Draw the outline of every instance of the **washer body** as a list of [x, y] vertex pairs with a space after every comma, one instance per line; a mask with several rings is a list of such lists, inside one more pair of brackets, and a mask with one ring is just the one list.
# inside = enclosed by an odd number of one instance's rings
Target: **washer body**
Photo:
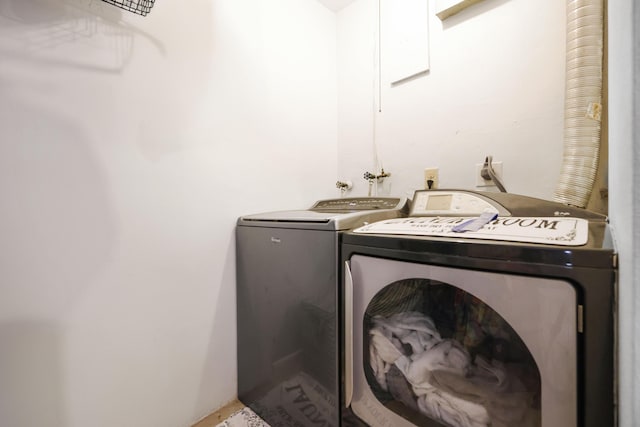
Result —
[[341, 274], [340, 251], [342, 234], [346, 231], [374, 221], [406, 215], [406, 200], [395, 198], [343, 198], [319, 201], [308, 210], [273, 212], [245, 216], [238, 219], [236, 230], [237, 270], [237, 326], [238, 398], [271, 425], [296, 426], [339, 426], [339, 408], [338, 293]]
[[[594, 427], [615, 425], [614, 383], [615, 373], [614, 359], [616, 256], [605, 216], [583, 210], [529, 197], [500, 193], [437, 190], [415, 193], [409, 218], [378, 223], [344, 234], [342, 260], [346, 264], [343, 290], [344, 392], [343, 406], [352, 408], [356, 415], [373, 427], [392, 427], [479, 425], [520, 425], [536, 427]], [[583, 225], [585, 243], [577, 245], [557, 244], [575, 238], [575, 232], [560, 237], [548, 244], [525, 242], [501, 234], [500, 239], [478, 238], [473, 233], [439, 233], [436, 224], [459, 223], [456, 214], [485, 211], [488, 204], [499, 217], [492, 223], [535, 230], [530, 239], [543, 239], [535, 234], [578, 218]], [[431, 226], [434, 235], [382, 234], [385, 229], [398, 230], [401, 222], [416, 228]], [[419, 337], [419, 350], [415, 341], [408, 337]], [[457, 203], [461, 197], [469, 202]]]

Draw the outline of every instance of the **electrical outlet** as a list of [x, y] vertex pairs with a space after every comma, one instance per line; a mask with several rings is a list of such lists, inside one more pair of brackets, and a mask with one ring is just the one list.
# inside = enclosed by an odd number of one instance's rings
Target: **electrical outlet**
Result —
[[436, 166], [431, 168], [425, 168], [424, 175], [424, 189], [437, 189], [439, 186], [439, 170]]
[[[484, 163], [479, 163], [475, 165], [476, 187], [484, 187], [493, 186], [496, 184], [491, 180], [487, 180], [482, 177], [481, 173]], [[503, 181], [503, 163], [500, 161], [494, 161], [491, 163], [494, 171], [499, 178]]]

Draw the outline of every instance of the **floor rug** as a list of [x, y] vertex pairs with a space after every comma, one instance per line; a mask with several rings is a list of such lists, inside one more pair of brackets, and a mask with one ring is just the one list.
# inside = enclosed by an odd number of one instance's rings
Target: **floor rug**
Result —
[[271, 427], [266, 423], [257, 415], [249, 408], [246, 407], [230, 415], [225, 421], [217, 425], [216, 427]]

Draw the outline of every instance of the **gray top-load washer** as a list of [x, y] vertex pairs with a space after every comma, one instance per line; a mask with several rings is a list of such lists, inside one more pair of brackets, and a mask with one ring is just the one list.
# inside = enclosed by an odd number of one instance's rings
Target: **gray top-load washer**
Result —
[[401, 198], [365, 197], [321, 200], [308, 209], [265, 213], [244, 216], [238, 219], [236, 231], [237, 265], [237, 316], [238, 398], [271, 425], [312, 426], [322, 425], [339, 426], [339, 374], [338, 317], [341, 239], [343, 232], [373, 222], [406, 215], [406, 200]]

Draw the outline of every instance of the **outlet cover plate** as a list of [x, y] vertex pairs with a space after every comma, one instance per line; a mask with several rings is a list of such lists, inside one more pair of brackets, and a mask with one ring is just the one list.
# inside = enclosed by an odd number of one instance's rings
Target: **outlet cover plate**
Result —
[[[435, 167], [428, 167], [430, 168], [425, 168], [424, 173], [424, 188], [427, 189], [435, 189], [439, 188], [439, 168]], [[433, 182], [432, 186], [429, 188], [428, 180], [432, 180]]]

